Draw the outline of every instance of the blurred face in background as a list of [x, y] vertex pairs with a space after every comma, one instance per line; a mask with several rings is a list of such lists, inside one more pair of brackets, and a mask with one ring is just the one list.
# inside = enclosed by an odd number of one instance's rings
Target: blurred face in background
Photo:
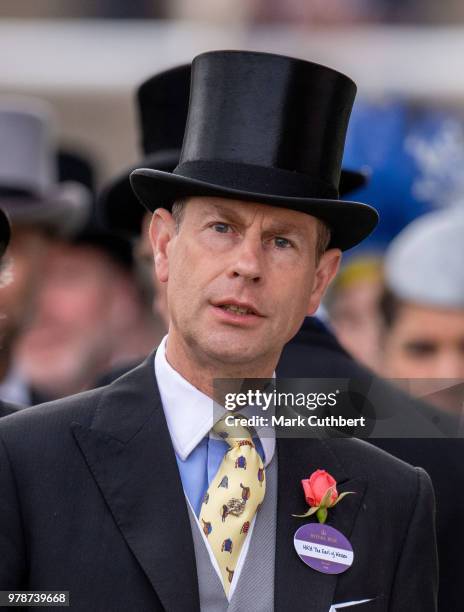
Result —
[[0, 293], [0, 342], [3, 357], [8, 357], [15, 341], [31, 318], [36, 306], [37, 291], [44, 280], [44, 267], [49, 245], [49, 241], [44, 232], [37, 228], [24, 226], [13, 226], [11, 241], [4, 259], [4, 265], [8, 266], [8, 272], [9, 282], [3, 283]]
[[403, 303], [399, 308], [396, 316], [385, 338], [384, 371], [385, 376], [393, 378], [441, 378], [464, 379], [464, 310], [435, 308], [409, 303]]
[[133, 291], [128, 274], [101, 249], [88, 245], [74, 245], [63, 242], [55, 242], [50, 249], [45, 279], [40, 293], [36, 315], [32, 327], [24, 336], [18, 350], [18, 358], [21, 368], [32, 385], [51, 397], [58, 397], [79, 391], [92, 385], [96, 378], [110, 367], [114, 347], [129, 321], [135, 317], [133, 302]]
[[380, 366], [380, 336], [382, 328], [382, 322], [378, 304], [382, 289], [381, 265], [380, 260], [368, 257], [356, 259], [342, 269], [331, 290], [326, 304], [331, 324], [338, 339], [344, 348], [361, 363], [378, 373]]
[[406, 391], [446, 411], [460, 415], [463, 409], [464, 387], [464, 310], [436, 308], [404, 302], [400, 302], [385, 334], [383, 365], [383, 375], [391, 379]]

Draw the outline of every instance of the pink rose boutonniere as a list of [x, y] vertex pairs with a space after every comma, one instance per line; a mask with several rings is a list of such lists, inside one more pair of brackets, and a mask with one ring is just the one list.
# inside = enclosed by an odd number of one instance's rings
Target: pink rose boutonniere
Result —
[[318, 469], [311, 474], [309, 478], [301, 481], [303, 487], [305, 498], [310, 508], [304, 515], [292, 515], [299, 517], [308, 517], [315, 514], [320, 523], [325, 523], [327, 518], [328, 509], [333, 507], [341, 501], [346, 496], [355, 492], [346, 492], [338, 494], [336, 481], [329, 473], [324, 470]]

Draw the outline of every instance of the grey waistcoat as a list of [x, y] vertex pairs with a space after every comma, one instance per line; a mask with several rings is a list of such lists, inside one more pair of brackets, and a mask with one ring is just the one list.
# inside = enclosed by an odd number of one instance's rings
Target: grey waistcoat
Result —
[[211, 563], [207, 549], [192, 511], [188, 505], [189, 514], [195, 551], [198, 578], [201, 612], [274, 612], [274, 574], [277, 496], [277, 453], [266, 469], [266, 490], [265, 497], [257, 515], [245, 561], [230, 603], [226, 598], [222, 585], [216, 572]]

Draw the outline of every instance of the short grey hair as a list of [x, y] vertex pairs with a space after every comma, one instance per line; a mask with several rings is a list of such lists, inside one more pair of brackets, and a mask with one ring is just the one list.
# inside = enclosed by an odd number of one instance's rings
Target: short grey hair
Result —
[[185, 205], [187, 201], [187, 198], [181, 198], [176, 200], [175, 200], [172, 206], [171, 213], [174, 219], [176, 227], [176, 231], [178, 232], [184, 215], [185, 209]]
[[317, 219], [317, 230], [316, 253], [316, 262], [318, 262], [327, 249], [330, 243], [331, 239], [331, 231], [329, 227], [325, 222], [320, 219]]

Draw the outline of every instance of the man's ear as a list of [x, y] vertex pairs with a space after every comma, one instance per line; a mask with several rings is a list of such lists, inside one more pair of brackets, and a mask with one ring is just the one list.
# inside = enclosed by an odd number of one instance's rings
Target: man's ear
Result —
[[159, 207], [153, 214], [149, 228], [149, 235], [152, 248], [157, 278], [161, 282], [167, 282], [169, 274], [169, 256], [168, 258], [169, 245], [176, 233], [175, 222], [170, 211]]
[[308, 306], [307, 315], [313, 315], [317, 310], [330, 282], [333, 280], [338, 271], [341, 260], [341, 250], [333, 248], [324, 252], [319, 261], [316, 269], [312, 292]]

